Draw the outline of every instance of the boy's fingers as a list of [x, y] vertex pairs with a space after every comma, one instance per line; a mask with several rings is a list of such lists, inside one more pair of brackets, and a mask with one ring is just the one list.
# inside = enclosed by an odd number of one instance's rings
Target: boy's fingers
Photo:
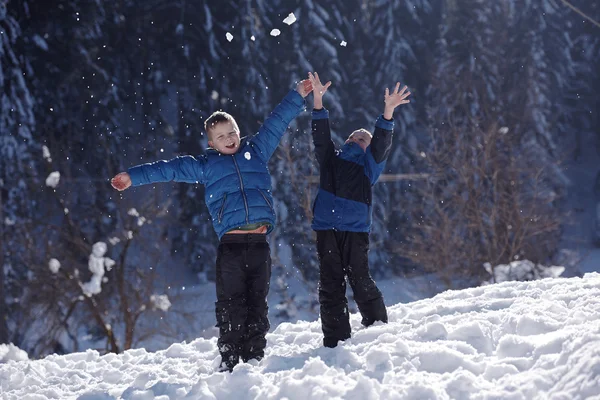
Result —
[[385, 91], [385, 95], [386, 97], [389, 96], [389, 88], [386, 88]]
[[398, 94], [398, 93], [400, 86], [400, 82], [397, 82], [395, 87], [394, 94]]
[[329, 88], [331, 86], [332, 82], [330, 81], [326, 83], [328, 84], [325, 85], [325, 89]]

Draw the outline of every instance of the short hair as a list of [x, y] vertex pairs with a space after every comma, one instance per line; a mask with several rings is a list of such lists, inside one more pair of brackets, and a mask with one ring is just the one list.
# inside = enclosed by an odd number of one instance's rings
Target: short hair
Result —
[[205, 120], [204, 125], [205, 131], [207, 132], [209, 140], [213, 139], [212, 138], [211, 131], [212, 128], [221, 123], [227, 122], [231, 122], [235, 130], [239, 132], [239, 128], [236, 121], [232, 115], [226, 112], [221, 111], [217, 111], [213, 113]]
[[361, 128], [352, 132], [349, 137], [351, 137], [354, 133], [359, 132], [365, 133], [369, 135], [372, 139], [373, 135], [370, 131], [369, 131], [363, 128]]

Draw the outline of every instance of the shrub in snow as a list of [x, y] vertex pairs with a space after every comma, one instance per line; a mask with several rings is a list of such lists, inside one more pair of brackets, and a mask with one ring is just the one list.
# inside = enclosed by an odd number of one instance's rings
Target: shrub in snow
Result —
[[493, 277], [489, 281], [485, 281], [484, 284], [499, 283], [509, 281], [528, 281], [546, 278], [554, 278], [558, 277], [564, 272], [565, 268], [561, 266], [551, 266], [547, 267], [540, 264], [535, 264], [528, 260], [521, 260], [519, 261], [514, 261], [506, 265], [503, 264], [492, 267], [490, 263], [485, 263], [484, 266], [485, 270]]
[[27, 353], [11, 343], [9, 344], [0, 344], [0, 364], [5, 363], [9, 361], [25, 361], [29, 360]]

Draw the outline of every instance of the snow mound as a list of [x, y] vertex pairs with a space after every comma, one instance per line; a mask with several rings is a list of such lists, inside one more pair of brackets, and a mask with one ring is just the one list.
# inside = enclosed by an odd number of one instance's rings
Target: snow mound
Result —
[[579, 278], [559, 278], [525, 282], [507, 282], [458, 291], [447, 291], [432, 298], [389, 307], [389, 324], [378, 323], [368, 328], [360, 327], [360, 316], [354, 313], [351, 318], [353, 337], [334, 349], [322, 348], [319, 322], [282, 323], [269, 335], [266, 356], [262, 361], [237, 365], [232, 374], [213, 372], [219, 361], [215, 338], [194, 340], [190, 343], [175, 343], [165, 350], [152, 353], [141, 348], [102, 356], [96, 351], [59, 356], [53, 355], [36, 361], [11, 361], [0, 365], [0, 387], [5, 399], [39, 398], [118, 399], [166, 398], [175, 399], [332, 399], [531, 399], [535, 398], [582, 399], [600, 395], [600, 274], [595, 273]]
[[[10, 361], [25, 361], [29, 359], [27, 353], [11, 343], [7, 344], [0, 344], [0, 364], [9, 362]], [[1, 383], [2, 382], [0, 379], [0, 388], [3, 387]]]

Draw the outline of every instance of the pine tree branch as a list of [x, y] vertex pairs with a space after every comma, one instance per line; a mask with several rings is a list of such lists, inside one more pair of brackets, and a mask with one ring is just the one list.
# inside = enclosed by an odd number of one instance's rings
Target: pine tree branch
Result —
[[563, 3], [576, 12], [583, 17], [591, 22], [595, 25], [600, 28], [600, 23], [596, 21], [592, 18], [590, 17], [574, 6], [566, 0], [561, 0]]

